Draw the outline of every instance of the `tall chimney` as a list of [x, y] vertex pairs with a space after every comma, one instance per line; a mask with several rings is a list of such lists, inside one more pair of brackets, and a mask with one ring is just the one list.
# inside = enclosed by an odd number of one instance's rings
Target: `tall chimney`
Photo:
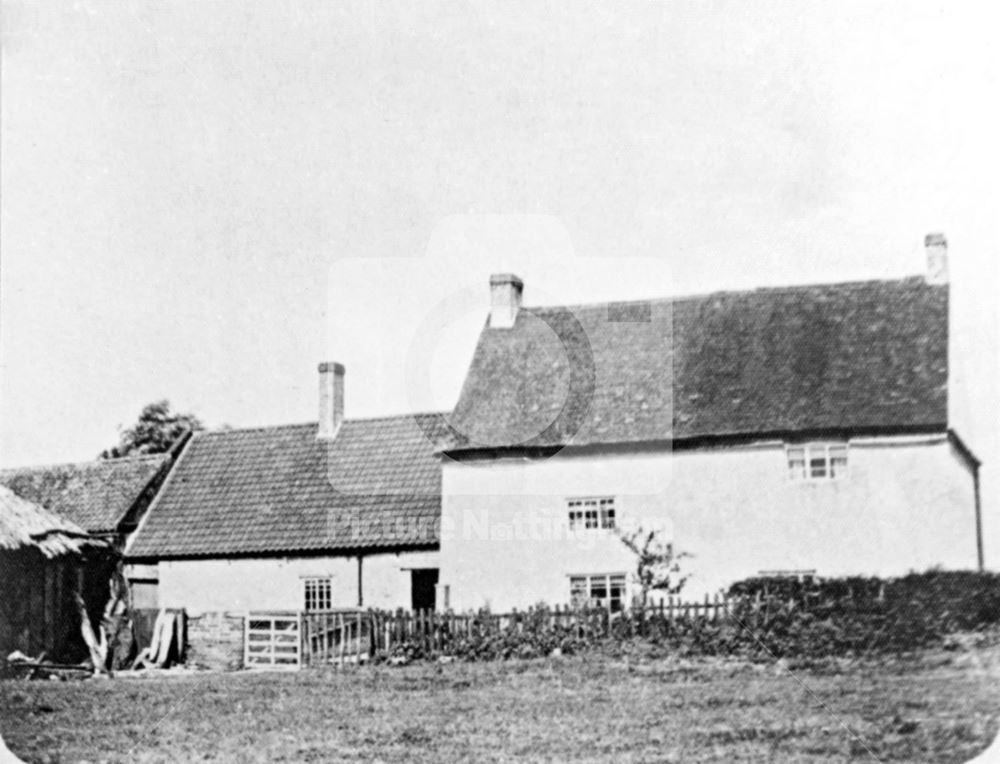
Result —
[[926, 283], [936, 285], [948, 284], [949, 279], [947, 257], [947, 242], [944, 233], [931, 233], [926, 235], [925, 240], [927, 267], [925, 278]]
[[490, 278], [491, 301], [490, 324], [491, 328], [499, 328], [508, 329], [514, 326], [521, 304], [523, 288], [523, 281], [514, 274], [506, 273], [504, 274], [493, 274]]
[[317, 437], [331, 439], [335, 437], [344, 418], [344, 388], [345, 368], [342, 364], [334, 362], [319, 363], [319, 419]]

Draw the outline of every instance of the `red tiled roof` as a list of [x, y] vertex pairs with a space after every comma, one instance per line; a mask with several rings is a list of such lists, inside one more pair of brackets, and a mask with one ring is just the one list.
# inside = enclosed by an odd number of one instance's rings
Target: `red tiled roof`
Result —
[[897, 280], [787, 287], [710, 294], [698, 297], [563, 307], [522, 308], [512, 329], [483, 329], [458, 402], [448, 421], [454, 430], [445, 450], [601, 444], [830, 430], [945, 427], [947, 423], [947, 286], [928, 286], [920, 277]]
[[442, 428], [441, 414], [418, 414], [374, 419], [346, 420], [332, 442], [318, 441], [316, 423], [195, 434], [127, 548], [129, 558], [208, 556], [437, 545], [439, 540], [441, 467], [432, 447]]
[[0, 484], [7, 486], [19, 496], [76, 523], [91, 533], [112, 533], [170, 458], [166, 453], [150, 456], [125, 458], [82, 463], [8, 469], [0, 471]]

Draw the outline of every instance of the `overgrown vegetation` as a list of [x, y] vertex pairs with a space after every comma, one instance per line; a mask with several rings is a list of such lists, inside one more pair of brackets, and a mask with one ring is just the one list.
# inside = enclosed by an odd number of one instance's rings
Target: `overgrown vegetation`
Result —
[[949, 635], [985, 629], [1000, 623], [1000, 575], [991, 573], [931, 571], [895, 579], [859, 578], [837, 579], [751, 579], [731, 587], [726, 617], [708, 618], [694, 612], [678, 615], [652, 608], [638, 608], [613, 614], [606, 610], [558, 611], [541, 604], [523, 612], [499, 616], [483, 611], [471, 618], [463, 617], [458, 628], [445, 616], [422, 624], [419, 635], [397, 645], [391, 655], [376, 655], [376, 659], [416, 660], [444, 655], [468, 662], [599, 651], [619, 655], [628, 643], [644, 643], [641, 649], [664, 655], [701, 656], [736, 656], [753, 659], [852, 657], [875, 654], [900, 653], [943, 644]]
[[884, 580], [876, 578], [804, 579], [752, 579], [735, 584], [729, 591], [735, 599], [734, 620], [754, 635], [751, 652], [778, 655], [845, 655], [891, 651], [906, 651], [941, 643], [948, 634], [979, 630], [1000, 622], [1000, 575], [986, 572], [933, 570], [925, 573]]

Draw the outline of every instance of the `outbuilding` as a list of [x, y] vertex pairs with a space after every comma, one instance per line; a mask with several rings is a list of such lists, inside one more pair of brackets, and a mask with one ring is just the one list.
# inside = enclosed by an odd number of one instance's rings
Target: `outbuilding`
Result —
[[98, 618], [107, 596], [107, 578], [115, 563], [114, 551], [107, 541], [91, 536], [76, 524], [16, 495], [8, 488], [0, 486], [0, 660], [16, 650], [35, 659], [42, 654], [50, 661], [76, 662], [89, 655], [80, 630], [81, 621], [76, 597], [82, 597], [91, 616]]
[[154, 582], [156, 607], [183, 608], [192, 616], [207, 612], [312, 611], [362, 607], [429, 609], [437, 601], [441, 468], [433, 449], [444, 425], [441, 414], [419, 414], [366, 419], [344, 419], [344, 367], [336, 363], [320, 364], [320, 421], [305, 424], [198, 432], [190, 440], [127, 547], [126, 556], [133, 574]]

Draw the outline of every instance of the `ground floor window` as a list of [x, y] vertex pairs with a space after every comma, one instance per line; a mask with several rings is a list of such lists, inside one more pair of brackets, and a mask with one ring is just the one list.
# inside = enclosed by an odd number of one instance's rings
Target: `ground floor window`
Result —
[[576, 606], [595, 605], [617, 611], [622, 609], [625, 596], [625, 574], [592, 574], [590, 575], [575, 575], [570, 577], [570, 592], [571, 602]]
[[332, 580], [328, 577], [312, 577], [304, 579], [304, 596], [305, 594], [304, 607], [305, 611], [319, 611], [332, 609]]
[[787, 578], [800, 580], [813, 577], [817, 574], [815, 569], [779, 569], [777, 570], [758, 570], [758, 576], [769, 578]]

